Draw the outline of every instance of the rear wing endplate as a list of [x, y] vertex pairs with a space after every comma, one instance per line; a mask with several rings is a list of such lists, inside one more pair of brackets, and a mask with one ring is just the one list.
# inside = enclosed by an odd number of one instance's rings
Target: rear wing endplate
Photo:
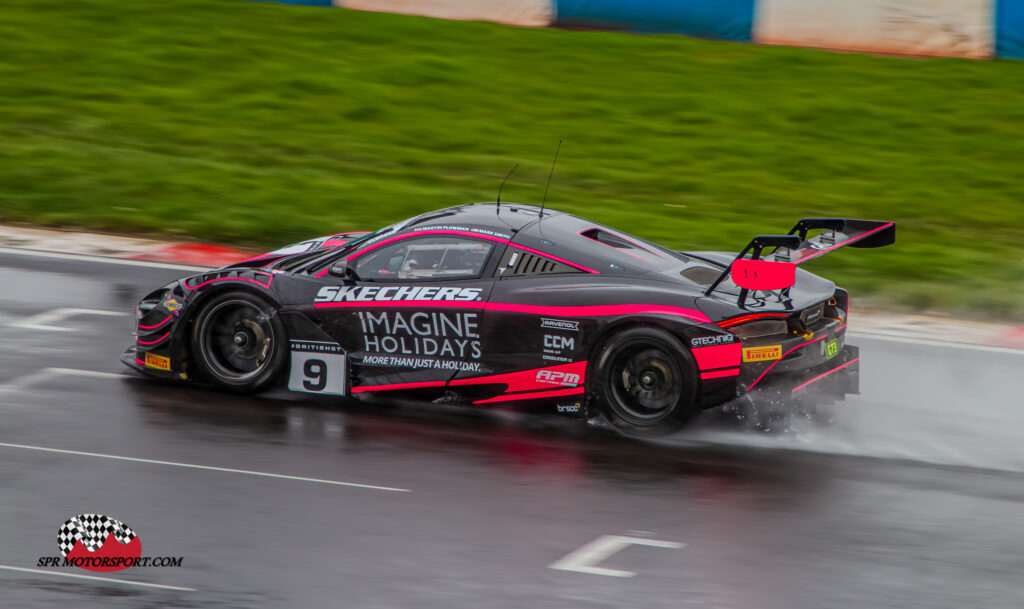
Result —
[[[749, 290], [775, 290], [789, 288], [795, 283], [795, 266], [846, 246], [865, 248], [873, 248], [887, 246], [895, 242], [895, 222], [888, 222], [834, 218], [806, 218], [801, 220], [785, 235], [761, 235], [751, 240], [733, 261], [707, 289], [704, 294], [709, 296], [728, 275], [741, 289], [738, 303], [743, 304]], [[761, 257], [765, 248], [774, 248], [769, 255]], [[823, 232], [808, 238], [809, 233], [816, 230]]]

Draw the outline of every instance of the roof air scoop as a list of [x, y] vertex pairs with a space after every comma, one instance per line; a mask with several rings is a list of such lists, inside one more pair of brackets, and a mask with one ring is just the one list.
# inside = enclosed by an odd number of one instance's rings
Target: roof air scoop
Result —
[[580, 235], [597, 242], [619, 249], [635, 249], [635, 246], [627, 241], [609, 232], [595, 227], [587, 230], [581, 231]]

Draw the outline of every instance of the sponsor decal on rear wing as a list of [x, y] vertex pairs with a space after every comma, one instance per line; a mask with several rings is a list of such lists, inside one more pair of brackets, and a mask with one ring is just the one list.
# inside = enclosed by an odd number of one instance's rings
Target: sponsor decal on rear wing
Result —
[[[728, 275], [741, 289], [738, 301], [741, 306], [750, 290], [777, 290], [789, 288], [795, 283], [795, 266], [845, 246], [864, 248], [873, 248], [887, 246], [895, 242], [895, 222], [890, 222], [833, 218], [806, 218], [801, 220], [785, 235], [760, 235], [751, 240], [733, 261], [705, 291], [705, 295], [710, 295]], [[773, 251], [762, 258], [762, 252], [769, 247]], [[810, 231], [822, 231], [815, 236], [809, 236]]]

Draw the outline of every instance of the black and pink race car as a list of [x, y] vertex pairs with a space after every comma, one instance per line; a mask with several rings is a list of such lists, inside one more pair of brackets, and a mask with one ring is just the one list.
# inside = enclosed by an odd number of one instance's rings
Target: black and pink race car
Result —
[[137, 340], [121, 357], [128, 366], [151, 376], [203, 382], [236, 392], [255, 392], [280, 384], [293, 391], [341, 396], [391, 395], [476, 408], [513, 408], [586, 418], [602, 416], [618, 428], [636, 433], [658, 434], [677, 430], [693, 413], [746, 396], [756, 402], [830, 403], [858, 390], [858, 350], [845, 342], [849, 298], [847, 292], [797, 266], [841, 247], [881, 247], [895, 242], [895, 223], [827, 218], [801, 220], [785, 235], [755, 237], [740, 253], [674, 251], [576, 216], [530, 205], [482, 203], [452, 207], [419, 216], [372, 233], [347, 233], [316, 239], [169, 284], [147, 295], [137, 306]]

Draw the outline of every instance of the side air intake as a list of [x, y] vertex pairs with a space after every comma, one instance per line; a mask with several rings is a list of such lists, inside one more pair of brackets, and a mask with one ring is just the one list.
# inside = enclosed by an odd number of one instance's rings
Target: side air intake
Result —
[[498, 267], [499, 274], [503, 276], [517, 276], [570, 273], [578, 273], [579, 270], [566, 265], [535, 254], [509, 248]]

